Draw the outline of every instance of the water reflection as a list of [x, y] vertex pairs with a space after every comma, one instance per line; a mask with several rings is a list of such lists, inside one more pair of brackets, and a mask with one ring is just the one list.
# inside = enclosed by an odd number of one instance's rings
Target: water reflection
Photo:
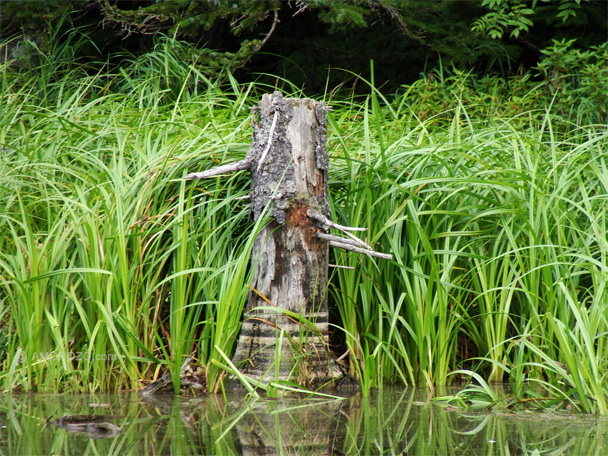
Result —
[[[207, 396], [192, 398], [165, 396], [145, 399], [136, 395], [115, 396], [111, 395], [76, 396], [72, 395], [26, 395], [0, 396], [0, 454], [157, 455], [260, 455], [366, 455], [397, 454], [420, 455], [530, 455], [563, 454], [605, 455], [608, 447], [608, 421], [596, 417], [535, 413], [504, 414], [472, 412], [440, 406], [428, 400], [424, 391], [392, 389], [378, 392], [366, 399], [354, 393], [341, 400], [326, 399], [302, 400], [293, 398], [248, 402], [241, 396]], [[111, 421], [123, 431], [105, 438], [91, 438], [84, 433], [46, 425], [49, 418], [58, 419], [67, 415], [104, 415], [103, 422]]]

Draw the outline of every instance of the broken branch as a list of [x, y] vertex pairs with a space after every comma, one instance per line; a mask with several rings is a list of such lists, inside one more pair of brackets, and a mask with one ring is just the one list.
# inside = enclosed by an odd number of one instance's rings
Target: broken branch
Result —
[[317, 233], [317, 237], [330, 241], [340, 242], [369, 250], [373, 250], [369, 245], [359, 239], [355, 237], [353, 240], [329, 234], [321, 233]]
[[328, 226], [339, 230], [344, 232], [351, 231], [366, 231], [368, 228], [350, 227], [340, 225], [332, 221], [323, 215], [317, 212], [312, 210], [308, 210], [308, 215], [313, 218], [317, 220], [323, 224]]
[[346, 250], [381, 258], [386, 259], [392, 259], [392, 255], [388, 254], [381, 253], [371, 250], [364, 249], [356, 247], [350, 244], [346, 244], [342, 242], [330, 241], [329, 244], [333, 247], [340, 248]]
[[251, 163], [248, 159], [244, 159], [240, 161], [218, 166], [202, 172], [196, 173], [192, 173], [185, 176], [185, 179], [204, 179], [212, 177], [219, 175], [251, 168]]
[[[360, 247], [371, 250], [373, 250], [370, 246], [363, 241], [352, 234], [348, 231], [366, 231], [366, 228], [347, 227], [337, 224], [321, 214], [311, 210], [307, 211], [309, 216], [319, 221], [323, 224], [329, 227], [332, 227], [341, 231], [350, 238]], [[338, 242], [343, 242], [346, 240], [342, 238], [337, 238]]]

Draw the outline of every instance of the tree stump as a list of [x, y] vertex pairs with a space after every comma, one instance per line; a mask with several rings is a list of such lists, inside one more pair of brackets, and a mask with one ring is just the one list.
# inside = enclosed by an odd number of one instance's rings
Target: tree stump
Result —
[[[186, 179], [202, 179], [230, 172], [248, 169], [251, 173], [251, 189], [250, 194], [252, 219], [257, 220], [265, 213], [273, 218], [255, 238], [252, 254], [253, 277], [243, 324], [233, 361], [242, 373], [255, 381], [291, 381], [305, 387], [317, 387], [343, 376], [331, 356], [327, 341], [328, 329], [327, 291], [328, 277], [328, 247], [332, 246], [388, 259], [392, 256], [375, 252], [364, 242], [348, 232], [361, 229], [341, 226], [331, 221], [327, 187], [329, 162], [326, 146], [326, 104], [309, 99], [288, 99], [276, 92], [272, 95], [265, 95], [254, 110], [252, 146], [242, 161], [219, 166], [206, 171], [187, 175]], [[343, 231], [348, 237], [340, 237], [329, 234], [330, 227]]]
[[[327, 291], [328, 277], [328, 241], [316, 237], [320, 229], [308, 213], [309, 209], [330, 218], [327, 188], [328, 172], [328, 158], [326, 146], [326, 105], [309, 99], [284, 99], [279, 92], [271, 96], [264, 95], [255, 112], [254, 134], [249, 156], [252, 176], [250, 197], [252, 217], [256, 220], [268, 204], [273, 220], [263, 228], [256, 238], [253, 247], [252, 258], [255, 268], [244, 321], [233, 361], [243, 373], [257, 380], [290, 380], [302, 386], [318, 386], [341, 374], [332, 363], [326, 339], [328, 331]], [[277, 348], [277, 340], [283, 330], [282, 344]], [[291, 317], [287, 312], [299, 315], [301, 319]]]

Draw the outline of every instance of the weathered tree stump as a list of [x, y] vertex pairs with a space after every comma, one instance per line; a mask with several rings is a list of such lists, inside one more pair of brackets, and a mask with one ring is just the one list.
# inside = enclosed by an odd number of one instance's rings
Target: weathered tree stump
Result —
[[[265, 95], [258, 106], [256, 114], [258, 118], [249, 155], [252, 162], [251, 211], [255, 221], [269, 203], [273, 220], [262, 229], [254, 242], [252, 260], [256, 264], [244, 322], [233, 361], [238, 364], [242, 372], [256, 379], [292, 380], [303, 386], [315, 386], [329, 381], [340, 374], [332, 364], [325, 336], [328, 332], [327, 292], [328, 274], [328, 241], [318, 238], [319, 227], [307, 213], [311, 209], [330, 218], [327, 188], [328, 170], [328, 158], [326, 146], [326, 106], [309, 99], [284, 99], [278, 92], [271, 96]], [[315, 329], [288, 315], [284, 311], [291, 312], [312, 323]], [[282, 346], [276, 347], [277, 337], [284, 330]], [[280, 363], [279, 374], [276, 379], [275, 362]]]
[[[390, 257], [373, 251], [368, 245], [346, 231], [357, 229], [344, 227], [331, 222], [327, 188], [329, 162], [326, 146], [326, 104], [309, 99], [287, 99], [277, 92], [264, 96], [254, 111], [252, 146], [244, 160], [186, 176], [190, 179], [201, 179], [229, 172], [247, 169], [251, 172], [251, 215], [256, 221], [266, 210], [273, 218], [255, 238], [251, 261], [255, 268], [243, 325], [233, 361], [245, 375], [257, 381], [289, 380], [306, 387], [320, 386], [342, 375], [333, 361], [327, 344], [328, 324], [327, 296], [328, 273], [328, 249], [330, 245], [376, 256]], [[330, 226], [345, 231], [349, 238], [328, 235]]]

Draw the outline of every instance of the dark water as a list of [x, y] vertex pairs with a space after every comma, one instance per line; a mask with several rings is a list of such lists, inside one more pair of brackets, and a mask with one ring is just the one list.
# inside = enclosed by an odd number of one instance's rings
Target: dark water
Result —
[[[425, 391], [392, 389], [373, 393], [368, 399], [355, 394], [340, 400], [299, 400], [294, 398], [258, 401], [246, 401], [244, 396], [206, 396], [195, 398], [167, 396], [145, 399], [136, 395], [0, 395], [0, 455], [255, 455], [379, 455], [383, 454], [432, 455], [591, 455], [608, 456], [608, 420], [591, 416], [533, 412], [516, 414], [479, 412], [450, 408], [427, 401]], [[81, 423], [68, 429], [47, 423], [61, 417], [91, 414], [104, 416], [95, 424], [87, 427]], [[64, 420], [55, 423], [66, 425]]]

